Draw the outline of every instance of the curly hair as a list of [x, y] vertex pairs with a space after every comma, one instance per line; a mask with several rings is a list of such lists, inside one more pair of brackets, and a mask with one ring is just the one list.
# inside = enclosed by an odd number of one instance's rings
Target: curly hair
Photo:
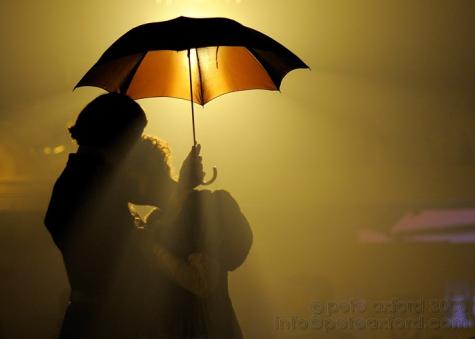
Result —
[[136, 172], [139, 172], [143, 175], [166, 175], [171, 178], [175, 177], [172, 165], [171, 164], [171, 151], [168, 143], [165, 141], [155, 136], [147, 135], [142, 135], [141, 139], [139, 140], [130, 153], [129, 158], [129, 168]]

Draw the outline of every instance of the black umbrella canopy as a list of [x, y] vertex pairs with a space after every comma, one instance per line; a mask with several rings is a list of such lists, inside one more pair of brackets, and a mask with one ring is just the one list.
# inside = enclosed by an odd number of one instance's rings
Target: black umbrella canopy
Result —
[[191, 49], [194, 62], [190, 64], [193, 81], [193, 101], [202, 105], [220, 95], [234, 91], [250, 89], [259, 89], [278, 90], [285, 75], [292, 70], [299, 68], [309, 68], [306, 64], [281, 44], [264, 34], [228, 18], [199, 18], [180, 17], [167, 21], [145, 24], [134, 28], [122, 36], [108, 48], [98, 61], [87, 73], [76, 86], [97, 86], [111, 92], [125, 93], [135, 99], [159, 96], [167, 96], [190, 99], [188, 80], [189, 73], [181, 65], [186, 64]]

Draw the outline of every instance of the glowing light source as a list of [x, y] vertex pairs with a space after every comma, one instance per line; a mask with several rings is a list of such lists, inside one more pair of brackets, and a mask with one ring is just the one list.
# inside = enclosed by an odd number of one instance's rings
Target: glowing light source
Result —
[[64, 145], [57, 145], [59, 146], [51, 147], [44, 147], [43, 149], [43, 153], [46, 155], [55, 155], [63, 153], [65, 150], [65, 149]]
[[64, 152], [65, 148], [63, 145], [59, 145], [55, 147], [54, 146], [53, 151], [52, 149], [53, 154], [59, 154], [63, 152]]

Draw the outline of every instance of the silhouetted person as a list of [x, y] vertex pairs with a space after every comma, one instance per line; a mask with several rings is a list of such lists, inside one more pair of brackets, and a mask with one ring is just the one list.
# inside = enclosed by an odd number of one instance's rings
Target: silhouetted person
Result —
[[79, 146], [76, 154], [70, 154], [65, 169], [55, 183], [45, 219], [45, 223], [55, 243], [62, 253], [71, 289], [70, 303], [67, 308], [61, 331], [60, 338], [131, 338], [135, 335], [133, 326], [129, 326], [120, 322], [125, 316], [120, 300], [127, 292], [119, 277], [123, 276], [121, 268], [129, 250], [129, 240], [134, 230], [133, 220], [128, 210], [128, 202], [134, 193], [128, 190], [130, 186], [125, 185], [121, 165], [130, 149], [140, 137], [146, 123], [145, 114], [138, 104], [127, 96], [114, 93], [110, 93], [98, 97], [88, 104], [80, 113], [74, 126], [69, 129], [72, 137]]
[[241, 212], [237, 203], [227, 191], [221, 190], [214, 191], [204, 190], [195, 190], [185, 200], [179, 214], [171, 225], [159, 223], [157, 243], [153, 246], [153, 259], [155, 266], [159, 269], [171, 280], [193, 295], [188, 319], [183, 319], [190, 332], [196, 335], [190, 337], [216, 339], [224, 338], [235, 339], [243, 337], [228, 291], [228, 272], [237, 269], [245, 260], [252, 244], [252, 233], [247, 220]]
[[[234, 270], [243, 263], [249, 251], [252, 241], [252, 234], [249, 224], [232, 197], [225, 191], [193, 191], [181, 190], [171, 200], [164, 199], [163, 188], [173, 185], [168, 164], [169, 148], [157, 138], [145, 137], [142, 142], [137, 144], [131, 157], [137, 166], [135, 171], [142, 188], [144, 203], [159, 207], [147, 219], [146, 229], [155, 234], [149, 245], [149, 257], [151, 268], [148, 290], [150, 296], [145, 317], [144, 327], [150, 327], [149, 338], [199, 338], [225, 339], [243, 338], [228, 292], [228, 272]], [[181, 170], [180, 181], [188, 175]]]

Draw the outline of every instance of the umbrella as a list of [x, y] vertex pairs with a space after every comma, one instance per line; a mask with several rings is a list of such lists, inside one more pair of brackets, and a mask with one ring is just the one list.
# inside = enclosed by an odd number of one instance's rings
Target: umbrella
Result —
[[[306, 64], [281, 44], [264, 34], [228, 18], [199, 18], [179, 17], [168, 21], [149, 23], [136, 27], [123, 35], [108, 48], [97, 62], [84, 76], [75, 87], [88, 86], [96, 86], [111, 92], [123, 93], [134, 99], [153, 97], [175, 97], [191, 101], [193, 144], [197, 145], [193, 103], [204, 105], [211, 100], [226, 93], [254, 89], [279, 90], [282, 80], [287, 73], [298, 68], [309, 68]], [[216, 169], [214, 168], [213, 178], [210, 183], [216, 178]]]

